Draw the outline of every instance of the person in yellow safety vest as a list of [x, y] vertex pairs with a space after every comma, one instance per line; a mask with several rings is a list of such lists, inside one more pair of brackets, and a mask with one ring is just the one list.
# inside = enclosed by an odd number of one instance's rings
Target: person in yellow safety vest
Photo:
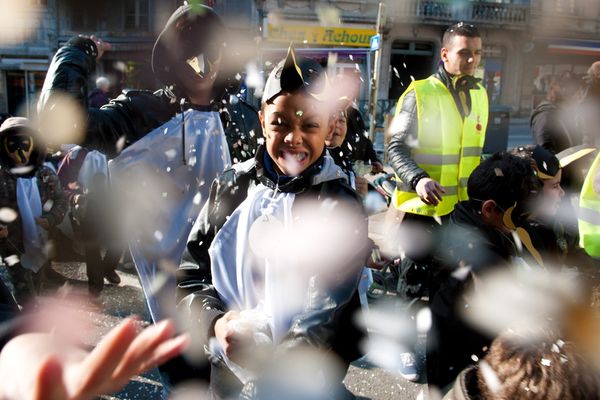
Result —
[[596, 157], [587, 175], [582, 188], [580, 197], [578, 223], [580, 239], [580, 246], [585, 249], [586, 253], [595, 258], [600, 258], [600, 152]]
[[394, 207], [407, 213], [431, 217], [448, 215], [458, 201], [467, 199], [466, 181], [474, 168], [479, 164], [488, 120], [488, 101], [486, 91], [473, 76], [481, 58], [482, 40], [476, 27], [459, 22], [445, 31], [441, 56], [443, 63], [435, 74], [426, 79], [412, 82], [398, 102], [395, 120], [392, 124], [393, 134], [388, 150], [390, 159], [395, 172], [400, 179], [393, 200]]
[[[461, 22], [448, 28], [442, 37], [441, 63], [436, 73], [426, 79], [413, 81], [398, 101], [395, 117], [390, 126], [391, 138], [388, 147], [388, 158], [397, 178], [397, 186], [392, 198], [392, 205], [386, 220], [386, 238], [402, 258], [398, 291], [406, 300], [426, 294], [432, 246], [435, 242], [441, 220], [454, 209], [455, 204], [467, 199], [467, 181], [470, 174], [479, 164], [488, 120], [488, 100], [486, 91], [474, 75], [482, 56], [482, 41], [480, 33], [475, 26]], [[406, 376], [417, 380], [419, 374], [406, 372]]]

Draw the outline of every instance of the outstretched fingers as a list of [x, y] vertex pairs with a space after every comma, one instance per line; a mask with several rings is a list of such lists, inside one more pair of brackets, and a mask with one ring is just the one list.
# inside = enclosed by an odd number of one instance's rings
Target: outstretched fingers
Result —
[[124, 379], [128, 380], [130, 376], [139, 373], [141, 366], [153, 358], [153, 353], [159, 345], [172, 337], [175, 332], [174, 324], [168, 320], [164, 320], [143, 330], [132, 342], [112, 375], [113, 380], [120, 381]]
[[137, 329], [133, 318], [127, 318], [119, 325], [111, 330], [77, 368], [75, 373], [79, 373], [79, 384], [77, 392], [84, 396], [90, 394], [103, 393], [107, 387], [111, 388], [114, 386], [111, 381], [113, 372], [118, 367], [131, 344], [137, 336]]

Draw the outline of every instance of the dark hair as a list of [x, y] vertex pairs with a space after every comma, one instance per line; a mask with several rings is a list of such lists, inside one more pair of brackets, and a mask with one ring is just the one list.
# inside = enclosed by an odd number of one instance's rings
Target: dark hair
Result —
[[534, 332], [539, 338], [526, 337], [524, 333], [507, 332], [497, 337], [493, 342], [488, 353], [483, 360], [489, 365], [496, 375], [502, 386], [495, 392], [488, 387], [481, 366], [477, 371], [478, 384], [482, 397], [487, 400], [512, 399], [568, 400], [597, 398], [599, 387], [594, 368], [587, 363], [576, 351], [572, 343], [561, 340], [561, 336], [553, 329], [545, 329], [540, 332]]
[[533, 169], [529, 161], [505, 152], [498, 152], [482, 162], [471, 174], [468, 180], [467, 187], [468, 196], [472, 199], [483, 200], [494, 200], [496, 204], [505, 209], [523, 201], [533, 192], [539, 190], [539, 185]]
[[459, 22], [447, 28], [443, 35], [442, 42], [443, 47], [447, 48], [452, 39], [456, 36], [463, 36], [473, 38], [482, 37], [477, 27], [471, 24], [468, 24], [463, 22]]

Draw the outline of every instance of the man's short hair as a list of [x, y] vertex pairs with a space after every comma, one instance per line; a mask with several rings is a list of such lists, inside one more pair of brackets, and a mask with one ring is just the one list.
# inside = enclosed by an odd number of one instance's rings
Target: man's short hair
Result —
[[492, 390], [481, 367], [477, 370], [478, 385], [483, 399], [490, 400], [511, 399], [568, 400], [597, 398], [599, 387], [595, 369], [578, 353], [572, 343], [562, 340], [560, 335], [554, 329], [546, 329], [535, 333], [536, 339], [528, 338], [524, 333], [506, 332], [495, 339], [483, 361], [487, 363], [498, 379], [501, 386]]
[[520, 203], [524, 200], [528, 198], [531, 193], [539, 190], [539, 185], [533, 169], [529, 161], [505, 152], [499, 152], [494, 154], [480, 164], [471, 174], [467, 183], [467, 190], [469, 198], [482, 201], [489, 200], [494, 200], [494, 202], [505, 210], [516, 203]]
[[465, 22], [460, 22], [447, 28], [443, 35], [442, 44], [443, 47], [446, 48], [450, 45], [450, 43], [455, 36], [463, 36], [473, 38], [482, 37], [477, 27], [471, 24], [463, 23]]

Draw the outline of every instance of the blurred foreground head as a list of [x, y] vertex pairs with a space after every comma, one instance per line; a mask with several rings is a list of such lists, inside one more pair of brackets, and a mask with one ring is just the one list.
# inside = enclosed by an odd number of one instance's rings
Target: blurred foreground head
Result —
[[495, 339], [483, 361], [488, 366], [478, 368], [478, 383], [483, 399], [489, 400], [512, 399], [569, 400], [598, 398], [600, 388], [597, 371], [585, 360], [572, 343], [565, 340], [553, 329], [545, 329], [542, 333], [536, 332], [537, 340], [531, 340], [524, 332], [516, 333], [511, 331], [504, 333]]

